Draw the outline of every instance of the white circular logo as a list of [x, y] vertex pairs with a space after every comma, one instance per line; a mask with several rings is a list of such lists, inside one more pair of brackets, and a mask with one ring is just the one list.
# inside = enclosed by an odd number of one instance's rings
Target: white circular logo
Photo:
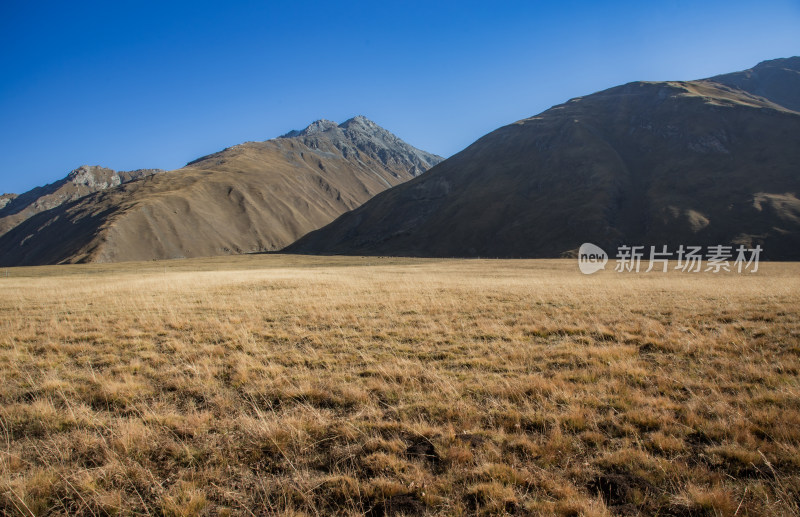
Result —
[[608, 256], [602, 248], [591, 243], [584, 243], [579, 247], [578, 258], [580, 271], [584, 274], [592, 274], [604, 268], [608, 260]]

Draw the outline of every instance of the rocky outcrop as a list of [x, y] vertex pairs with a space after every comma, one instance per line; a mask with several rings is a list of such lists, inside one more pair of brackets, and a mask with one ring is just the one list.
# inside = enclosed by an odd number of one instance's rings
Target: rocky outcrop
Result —
[[20, 195], [8, 198], [5, 202], [0, 201], [0, 235], [4, 234], [19, 224], [32, 216], [44, 211], [50, 210], [63, 204], [71, 202], [93, 193], [115, 187], [163, 171], [159, 169], [141, 169], [133, 171], [117, 171], [99, 166], [84, 165], [73, 170], [64, 178], [54, 183], [33, 189]]
[[10, 202], [17, 197], [17, 194], [10, 193], [7, 193], [0, 195], [0, 210], [3, 208]]
[[359, 115], [348, 120], [339, 125], [334, 122], [323, 119], [316, 121], [302, 131], [292, 131], [281, 137], [298, 139], [311, 148], [319, 148], [320, 138], [332, 143], [345, 158], [352, 157], [358, 160], [364, 155], [392, 169], [402, 168], [415, 177], [442, 161], [441, 157], [413, 147], [367, 118]]

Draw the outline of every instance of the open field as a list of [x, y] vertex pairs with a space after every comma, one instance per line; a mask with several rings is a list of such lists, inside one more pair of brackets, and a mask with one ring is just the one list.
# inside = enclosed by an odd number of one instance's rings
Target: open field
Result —
[[798, 515], [800, 501], [800, 264], [762, 263], [758, 274], [580, 274], [574, 261], [515, 261], [297, 257], [269, 255], [219, 259], [14, 269], [0, 271], [0, 513], [10, 515], [267, 515], [534, 514], [553, 515]]

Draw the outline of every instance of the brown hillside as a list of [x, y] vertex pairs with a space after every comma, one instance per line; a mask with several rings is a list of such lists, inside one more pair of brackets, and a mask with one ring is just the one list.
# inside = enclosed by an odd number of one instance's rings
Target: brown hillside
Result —
[[305, 129], [274, 140], [241, 144], [192, 162], [185, 168], [122, 185], [55, 208], [30, 219], [0, 239], [0, 262], [9, 265], [124, 261], [190, 257], [275, 250], [282, 248], [307, 232], [325, 225], [339, 215], [358, 206], [379, 192], [413, 178], [442, 159], [412, 147], [365, 118], [357, 117], [340, 125], [327, 121], [318, 121]]
[[163, 171], [159, 169], [140, 169], [132, 171], [115, 171], [104, 167], [84, 165], [72, 171], [64, 178], [56, 182], [40, 187], [35, 188], [20, 195], [6, 194], [0, 197], [0, 235], [4, 234], [33, 215], [46, 211], [96, 192], [110, 188]]

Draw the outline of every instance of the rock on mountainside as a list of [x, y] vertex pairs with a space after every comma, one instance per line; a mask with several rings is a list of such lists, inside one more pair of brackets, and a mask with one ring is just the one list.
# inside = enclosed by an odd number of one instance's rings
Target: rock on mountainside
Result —
[[492, 132], [415, 180], [386, 192], [287, 248], [296, 253], [409, 255], [416, 256], [555, 257], [575, 252], [582, 242], [595, 242], [613, 253], [618, 245], [692, 245], [761, 244], [766, 259], [800, 259], [800, 114], [797, 110], [800, 58], [764, 62], [749, 71], [699, 81], [677, 82], [635, 82], [579, 98]]
[[17, 194], [10, 193], [7, 193], [0, 195], [0, 209], [4, 208], [7, 204], [17, 197]]
[[323, 119], [315, 122], [301, 131], [291, 131], [281, 138], [298, 138], [306, 145], [315, 148], [318, 136], [324, 134], [326, 139], [332, 143], [342, 154], [346, 158], [352, 155], [358, 156], [360, 152], [377, 158], [383, 165], [392, 169], [406, 169], [412, 176], [418, 176], [433, 166], [442, 161], [441, 157], [415, 148], [363, 116], [357, 116], [338, 125], [334, 122]]
[[81, 198], [89, 194], [110, 188], [163, 171], [159, 169], [142, 169], [131, 171], [115, 171], [104, 167], [84, 165], [70, 172], [65, 178], [42, 187], [35, 188], [18, 196], [14, 195], [0, 197], [0, 235], [4, 234], [31, 216]]
[[194, 161], [181, 169], [118, 185], [42, 212], [26, 220], [0, 238], [0, 265], [18, 265], [163, 259], [278, 250], [310, 231], [325, 225], [341, 214], [357, 207], [379, 192], [416, 177], [442, 158], [414, 148], [364, 117], [356, 117], [339, 125], [328, 121], [317, 121], [305, 129], [269, 141], [244, 143]]

